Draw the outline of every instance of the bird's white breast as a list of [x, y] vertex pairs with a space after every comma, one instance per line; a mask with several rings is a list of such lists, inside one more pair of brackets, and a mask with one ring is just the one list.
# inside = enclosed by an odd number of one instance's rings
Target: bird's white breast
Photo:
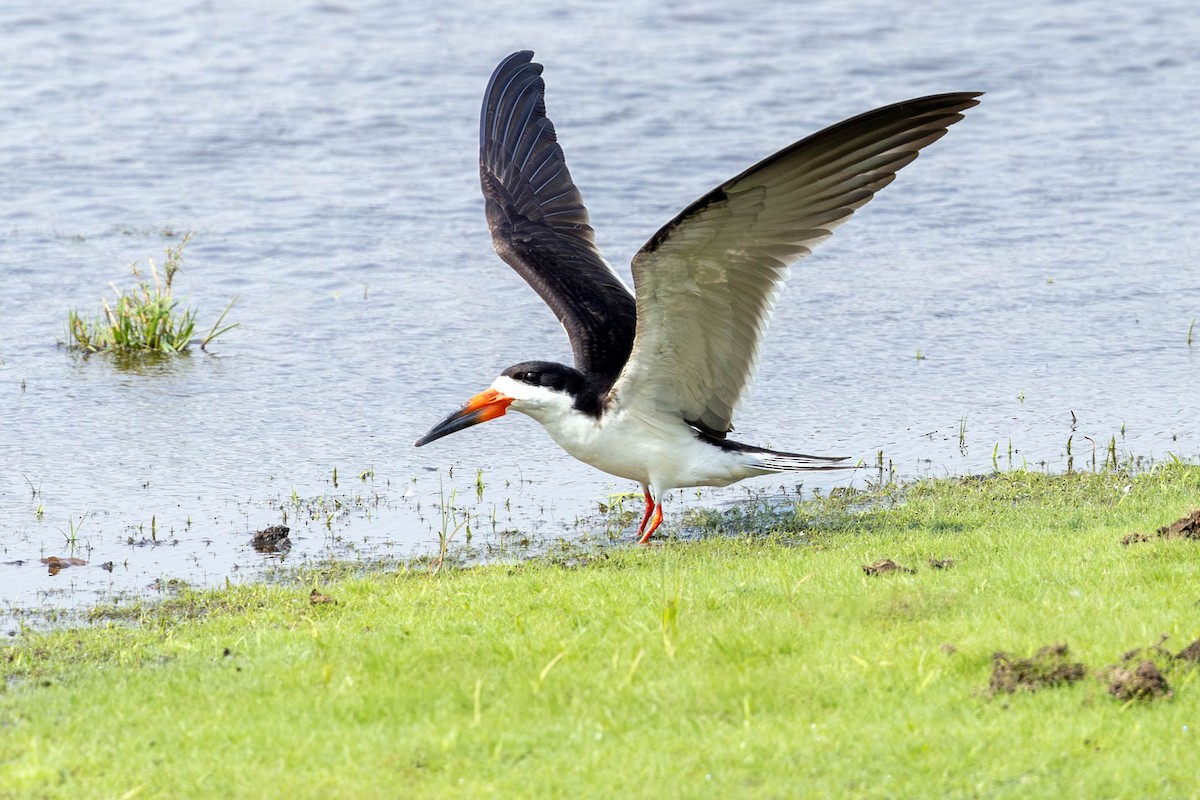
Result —
[[676, 415], [631, 410], [616, 404], [597, 417], [576, 410], [569, 395], [521, 385], [504, 377], [492, 387], [508, 395], [523, 394], [510, 408], [525, 413], [540, 422], [557, 444], [570, 455], [605, 472], [662, 490], [690, 486], [722, 486], [769, 470], [755, 469], [753, 457], [734, 451], [726, 451], [700, 438], [692, 428]]

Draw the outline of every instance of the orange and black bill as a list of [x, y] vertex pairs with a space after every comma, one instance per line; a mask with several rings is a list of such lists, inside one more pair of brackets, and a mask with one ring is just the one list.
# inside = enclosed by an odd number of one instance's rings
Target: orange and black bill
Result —
[[446, 436], [475, 425], [504, 415], [513, 399], [493, 389], [488, 389], [472, 398], [462, 407], [447, 417], [435, 426], [423, 437], [416, 442], [415, 446], [419, 447]]

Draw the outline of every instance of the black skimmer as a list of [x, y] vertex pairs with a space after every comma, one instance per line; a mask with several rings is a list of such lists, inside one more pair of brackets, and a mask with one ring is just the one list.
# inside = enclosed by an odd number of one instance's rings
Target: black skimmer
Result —
[[734, 413], [756, 366], [761, 340], [789, 265], [808, 254], [961, 117], [981, 93], [949, 93], [918, 98], [883, 107], [833, 125], [775, 153], [701, 197], [654, 234], [632, 260], [633, 293], [597, 249], [582, 197], [572, 180], [544, 104], [543, 68], [526, 50], [506, 57], [493, 72], [482, 101], [479, 170], [495, 252], [532, 286], [561, 321], [572, 345], [574, 367], [535, 360], [514, 365], [415, 443], [417, 447], [514, 410], [532, 416], [571, 455], [610, 474], [640, 483], [647, 506], [635, 536], [645, 544], [661, 523], [664, 494], [672, 488], [727, 485], [746, 478], [783, 471], [845, 468], [845, 458], [779, 452], [729, 441]]

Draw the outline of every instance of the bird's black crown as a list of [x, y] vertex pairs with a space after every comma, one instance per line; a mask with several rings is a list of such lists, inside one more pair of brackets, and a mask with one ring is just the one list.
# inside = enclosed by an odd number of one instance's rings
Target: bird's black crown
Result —
[[584, 374], [574, 368], [561, 364], [542, 361], [528, 361], [516, 364], [505, 369], [501, 374], [514, 380], [534, 386], [539, 386], [564, 393], [574, 398], [574, 407], [587, 413], [600, 413], [599, 395], [592, 387]]
[[586, 384], [586, 380], [580, 372], [570, 367], [552, 362], [536, 361], [527, 361], [508, 367], [502, 374], [517, 381], [535, 386], [539, 386], [574, 395]]

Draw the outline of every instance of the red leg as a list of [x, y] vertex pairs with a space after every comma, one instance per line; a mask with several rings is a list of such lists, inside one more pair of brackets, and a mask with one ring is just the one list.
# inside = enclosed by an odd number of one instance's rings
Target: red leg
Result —
[[648, 487], [643, 487], [644, 495], [646, 506], [644, 514], [634, 537], [640, 540], [654, 507], [654, 501], [649, 491]]
[[649, 526], [639, 540], [639, 544], [648, 544], [651, 537], [662, 522], [662, 506], [661, 502], [654, 503], [654, 514]]

